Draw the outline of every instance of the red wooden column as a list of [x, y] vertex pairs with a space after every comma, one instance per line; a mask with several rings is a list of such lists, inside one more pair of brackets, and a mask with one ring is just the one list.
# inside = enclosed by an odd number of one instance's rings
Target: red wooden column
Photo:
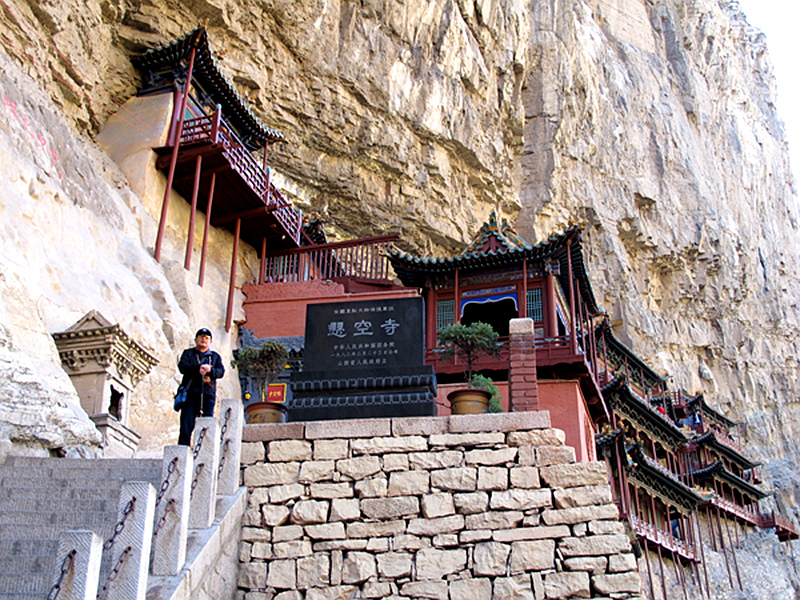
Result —
[[571, 240], [567, 240], [567, 262], [568, 268], [569, 290], [570, 314], [570, 346], [572, 355], [577, 355], [576, 310], [575, 295], [571, 254]]
[[236, 223], [234, 244], [233, 248], [228, 298], [226, 316], [226, 332], [230, 331], [232, 323], [233, 299], [234, 301], [236, 273], [237, 275], [238, 252], [241, 224], [241, 218], [237, 218]]
[[198, 154], [196, 158], [195, 173], [191, 203], [191, 208], [186, 250], [185, 257], [185, 262], [184, 266], [187, 270], [191, 268], [191, 264], [196, 215], [197, 209], [197, 197], [199, 192], [202, 160], [202, 155]]
[[201, 262], [199, 272], [198, 283], [202, 288], [204, 281], [204, 276], [207, 252], [207, 247], [210, 225], [216, 178], [216, 173], [212, 172], [209, 190], [209, 195], [206, 210], [206, 215], [205, 226], [201, 251]]
[[266, 236], [262, 241], [262, 246], [261, 250], [260, 263], [259, 274], [257, 279], [259, 284], [263, 284], [265, 280], [266, 259], [267, 241]]
[[154, 253], [154, 257], [157, 262], [160, 262], [161, 248], [165, 229], [170, 195], [172, 188], [179, 150], [189, 90], [191, 86], [192, 77], [196, 52], [196, 46], [193, 46], [191, 50], [187, 75], [180, 107], [180, 116], [178, 122], [169, 169], [166, 186], [165, 196], [162, 204], [162, 208]]
[[533, 319], [526, 318], [524, 319], [510, 319], [509, 324], [509, 384], [510, 410], [514, 412], [539, 410], [539, 395], [536, 362], [535, 332]]
[[438, 306], [434, 289], [429, 287], [425, 291], [426, 319], [426, 353], [436, 347], [438, 343], [437, 336], [437, 330], [436, 326], [438, 317]]
[[454, 299], [455, 323], [460, 323], [461, 317], [460, 295], [459, 282], [459, 270], [457, 266], [454, 275], [455, 279], [454, 292]]
[[544, 286], [544, 296], [543, 303], [545, 327], [545, 337], [556, 337], [558, 333], [556, 308], [557, 300], [555, 289], [555, 276], [549, 273], [546, 276]]
[[527, 309], [528, 304], [527, 299], [528, 294], [527, 281], [527, 259], [523, 259], [522, 270], [522, 297], [520, 301], [521, 303], [521, 310], [519, 310], [519, 314], [521, 318], [528, 318]]

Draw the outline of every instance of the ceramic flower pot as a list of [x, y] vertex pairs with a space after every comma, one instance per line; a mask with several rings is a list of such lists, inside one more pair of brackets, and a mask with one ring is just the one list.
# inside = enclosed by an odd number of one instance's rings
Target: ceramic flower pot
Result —
[[284, 403], [270, 402], [254, 402], [246, 405], [245, 409], [248, 424], [261, 423], [282, 423], [287, 422], [288, 410]]
[[451, 414], [457, 415], [470, 414], [478, 414], [488, 412], [489, 399], [491, 398], [491, 393], [485, 390], [473, 389], [459, 389], [449, 393], [447, 397], [451, 405]]

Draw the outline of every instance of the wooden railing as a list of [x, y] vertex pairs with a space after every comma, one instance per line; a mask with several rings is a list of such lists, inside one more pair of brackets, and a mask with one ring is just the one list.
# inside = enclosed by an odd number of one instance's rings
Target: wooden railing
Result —
[[266, 254], [265, 270], [260, 281], [269, 282], [295, 282], [319, 279], [326, 280], [334, 280], [338, 278], [352, 278], [368, 280], [389, 280], [394, 277], [386, 252], [391, 243], [399, 238], [398, 234], [364, 239], [301, 247], [285, 251]]
[[632, 515], [628, 516], [632, 529], [639, 535], [669, 551], [677, 554], [688, 560], [696, 560], [696, 552], [694, 544], [679, 539], [655, 526]]
[[181, 134], [181, 145], [188, 145], [200, 143], [221, 144], [223, 148], [223, 153], [233, 169], [247, 184], [266, 207], [270, 208], [273, 215], [295, 242], [299, 244], [302, 216], [270, 181], [269, 172], [263, 168], [232, 130], [226, 126], [221, 116], [221, 112], [218, 108], [213, 114], [185, 121]]
[[761, 518], [759, 526], [763, 528], [771, 528], [782, 529], [785, 533], [790, 535], [791, 539], [797, 539], [798, 533], [793, 522], [774, 511], [769, 514], [760, 515]]
[[763, 523], [764, 517], [760, 512], [751, 510], [715, 494], [710, 500], [710, 503], [733, 516], [757, 526], [764, 527]]

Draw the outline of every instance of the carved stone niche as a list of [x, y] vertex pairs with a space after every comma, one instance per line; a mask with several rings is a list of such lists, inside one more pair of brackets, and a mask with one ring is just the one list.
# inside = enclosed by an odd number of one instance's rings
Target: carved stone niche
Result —
[[102, 433], [104, 441], [104, 454], [108, 457], [133, 457], [141, 436], [128, 427], [131, 395], [133, 390], [158, 362], [156, 358], [128, 336], [117, 324], [112, 324], [97, 311], [92, 310], [64, 332], [53, 334], [63, 367], [68, 373], [81, 401], [81, 405]]

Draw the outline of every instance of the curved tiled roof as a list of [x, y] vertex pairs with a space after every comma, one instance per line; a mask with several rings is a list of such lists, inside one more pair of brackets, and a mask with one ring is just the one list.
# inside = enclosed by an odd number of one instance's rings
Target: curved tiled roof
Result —
[[567, 252], [569, 248], [573, 272], [578, 281], [582, 298], [591, 314], [596, 314], [600, 311], [585, 269], [581, 241], [581, 228], [577, 225], [572, 225], [559, 234], [552, 235], [545, 241], [532, 246], [515, 233], [507, 221], [498, 222], [494, 210], [489, 219], [465, 248], [452, 257], [424, 257], [406, 253], [393, 244], [388, 251], [388, 257], [398, 277], [406, 287], [424, 287], [427, 277], [454, 273], [456, 269], [466, 272], [521, 265], [524, 260], [538, 260], [551, 259], [559, 263], [559, 278], [564, 289], [568, 288]]
[[285, 140], [284, 135], [280, 131], [266, 127], [256, 116], [225, 74], [220, 70], [217, 57], [210, 47], [207, 30], [202, 26], [174, 40], [151, 49], [132, 60], [135, 67], [141, 71], [149, 73], [169, 68], [178, 73], [185, 75], [191, 50], [195, 46], [196, 53], [192, 77], [211, 97], [215, 103], [221, 105], [223, 114], [227, 122], [235, 127], [251, 151], [269, 143]]
[[763, 491], [727, 469], [721, 461], [718, 460], [704, 468], [692, 471], [692, 475], [696, 480], [701, 481], [713, 478], [723, 481], [736, 488], [741, 492], [748, 495], [753, 498], [759, 500], [771, 494]]

